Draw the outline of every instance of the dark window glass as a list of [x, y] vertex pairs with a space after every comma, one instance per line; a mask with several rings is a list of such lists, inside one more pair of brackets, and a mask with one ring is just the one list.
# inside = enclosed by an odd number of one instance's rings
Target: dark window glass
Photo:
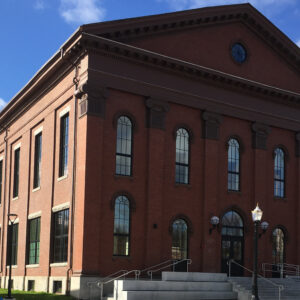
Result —
[[28, 245], [28, 264], [38, 264], [39, 262], [40, 241], [40, 218], [36, 218], [29, 221], [29, 226]]
[[68, 246], [68, 238], [69, 216], [69, 209], [67, 209], [54, 213], [53, 240], [53, 262], [67, 262]]
[[230, 139], [228, 143], [228, 190], [231, 191], [239, 191], [240, 189], [240, 159], [239, 144], [237, 140], [235, 139]]
[[19, 177], [20, 159], [20, 148], [19, 148], [14, 151], [14, 174], [13, 191], [13, 198], [18, 197], [19, 193]]
[[126, 196], [118, 196], [115, 201], [114, 220], [114, 246], [113, 253], [114, 255], [127, 256], [129, 255], [130, 233], [130, 205], [129, 201]]
[[1, 160], [0, 163], [0, 203], [1, 205], [2, 197], [2, 189], [3, 173], [3, 160]]
[[244, 232], [243, 231], [243, 221], [239, 214], [238, 214], [234, 211], [229, 211], [223, 216], [222, 221], [222, 229], [221, 233], [222, 235], [231, 236], [238, 236], [242, 237]]
[[35, 136], [35, 145], [34, 164], [34, 177], [33, 188], [36, 188], [40, 186], [41, 168], [41, 161], [42, 143], [42, 133], [40, 133]]
[[282, 197], [282, 199], [285, 195], [285, 162], [284, 153], [282, 149], [278, 148], [276, 149], [275, 150], [274, 171], [274, 196], [277, 197]]
[[280, 264], [284, 263], [284, 252], [285, 248], [284, 241], [284, 233], [282, 229], [278, 228], [275, 228], [272, 234], [272, 263], [275, 264]]
[[177, 130], [176, 137], [176, 172], [175, 179], [176, 183], [188, 184], [189, 182], [189, 135], [186, 129], [181, 128]]
[[129, 118], [125, 116], [121, 116], [118, 120], [117, 127], [117, 133], [116, 156], [116, 174], [119, 175], [131, 176], [132, 172], [132, 124]]
[[[17, 261], [18, 243], [18, 225], [20, 224], [16, 223], [18, 224], [9, 225], [9, 230], [12, 230], [11, 236], [9, 233], [7, 248], [7, 265], [10, 265], [9, 256], [9, 250], [11, 250], [11, 264], [13, 265], [17, 265]], [[13, 238], [12, 239], [12, 240], [9, 239]]]
[[179, 260], [183, 259], [187, 259], [188, 255], [187, 251], [188, 239], [188, 234], [187, 229], [188, 229], [187, 225], [185, 221], [181, 219], [178, 219], [173, 222], [172, 229], [172, 259], [176, 259]]
[[60, 133], [60, 147], [59, 166], [59, 177], [64, 176], [67, 174], [68, 154], [68, 145], [69, 125], [69, 114], [67, 114], [62, 117], [61, 116]]
[[245, 48], [242, 44], [238, 43], [236, 43], [232, 46], [231, 50], [231, 54], [233, 58], [236, 62], [241, 63], [245, 62], [245, 61], [247, 57], [247, 52]]

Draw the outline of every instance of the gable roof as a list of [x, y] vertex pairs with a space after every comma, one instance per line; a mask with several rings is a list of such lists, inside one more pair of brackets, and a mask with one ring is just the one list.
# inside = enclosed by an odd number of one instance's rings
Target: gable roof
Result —
[[250, 3], [245, 4], [227, 5], [221, 6], [207, 7], [170, 13], [127, 19], [82, 25], [80, 28], [81, 31], [93, 34], [114, 40], [126, 42], [128, 40], [147, 35], [151, 35], [171, 31], [209, 25], [215, 23], [219, 24], [239, 21], [243, 23], [262, 38], [266, 43], [270, 44], [275, 51], [295, 69], [300, 73], [300, 48], [271, 22], [255, 8]]
[[149, 56], [154, 64], [160, 62], [165, 68], [174, 67], [181, 72], [197, 74], [203, 78], [226, 83], [241, 88], [245, 88], [273, 98], [280, 98], [299, 105], [300, 101], [300, 94], [275, 88], [234, 76], [199, 66], [197, 68], [185, 62], [173, 60], [170, 64], [166, 64], [166, 58], [162, 55], [127, 45], [126, 41], [140, 36], [190, 28], [215, 23], [221, 23], [241, 21], [265, 40], [274, 49], [300, 74], [300, 49], [284, 34], [256, 9], [249, 4], [238, 4], [203, 8], [164, 14], [97, 23], [80, 26], [61, 47], [41, 68], [23, 88], [17, 93], [0, 113], [0, 125], [8, 121], [12, 121], [11, 116], [17, 112], [21, 111], [20, 107], [24, 104], [35, 101], [39, 96], [32, 97], [42, 84], [60, 68], [70, 68], [70, 60], [67, 64], [67, 57], [77, 59], [82, 53], [85, 47], [101, 48], [101, 51], [113, 51], [119, 55], [130, 56], [135, 59]]

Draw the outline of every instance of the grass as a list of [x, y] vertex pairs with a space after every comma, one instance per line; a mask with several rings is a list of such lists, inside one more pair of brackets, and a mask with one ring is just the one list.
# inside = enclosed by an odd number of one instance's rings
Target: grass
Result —
[[[16, 290], [13, 290], [12, 293], [12, 297], [16, 298], [18, 300], [73, 300], [74, 298], [69, 296], [53, 294], [44, 293], [40, 292], [28, 292]], [[4, 297], [3, 298], [7, 296], [7, 289], [0, 289], [0, 297]]]

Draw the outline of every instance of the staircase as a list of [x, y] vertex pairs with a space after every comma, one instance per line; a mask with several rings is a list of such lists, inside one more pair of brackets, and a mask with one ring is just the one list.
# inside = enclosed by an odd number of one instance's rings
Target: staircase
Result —
[[162, 272], [162, 280], [116, 280], [114, 283], [114, 296], [105, 298], [108, 300], [164, 300], [170, 299], [175, 300], [224, 300], [237, 300], [237, 293], [232, 291], [232, 284], [228, 282], [227, 274], [213, 273], [174, 272]]
[[[282, 285], [284, 289], [281, 292], [281, 300], [300, 300], [300, 280], [296, 278], [267, 278], [272, 282], [277, 285]], [[238, 300], [250, 300], [251, 298], [252, 281], [251, 277], [231, 277], [229, 280], [233, 285], [234, 290], [238, 293]], [[258, 292], [260, 300], [275, 300], [279, 299], [278, 288], [267, 282], [264, 279], [258, 278]]]

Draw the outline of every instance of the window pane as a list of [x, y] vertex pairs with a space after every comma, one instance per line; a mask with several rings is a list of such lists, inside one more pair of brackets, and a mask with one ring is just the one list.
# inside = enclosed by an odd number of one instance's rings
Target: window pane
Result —
[[67, 208], [66, 210], [60, 211], [54, 214], [54, 225], [53, 246], [53, 262], [66, 262], [67, 260], [68, 246], [68, 239], [69, 217], [69, 211]]
[[274, 166], [274, 196], [277, 197], [284, 197], [285, 191], [284, 182], [285, 184], [285, 170], [284, 153], [282, 149], [278, 148], [276, 148], [274, 152], [275, 153]]
[[172, 226], [172, 259], [185, 259], [188, 257], [187, 252], [187, 242], [188, 237], [187, 230], [187, 225], [185, 221], [181, 219], [177, 219], [179, 220], [175, 220]]
[[230, 139], [228, 143], [228, 190], [237, 191], [239, 191], [240, 187], [240, 178], [239, 180], [240, 174], [240, 163], [239, 144], [237, 140], [235, 139]]
[[131, 175], [132, 153], [132, 124], [129, 118], [125, 116], [121, 116], [118, 120], [117, 129], [116, 155], [116, 175], [122, 175], [129, 176]]
[[175, 172], [175, 182], [177, 183], [188, 184], [189, 182], [189, 135], [188, 133], [185, 129], [181, 128], [177, 130], [176, 135], [176, 158], [175, 167], [176, 165]]
[[40, 218], [36, 218], [29, 221], [29, 246], [28, 263], [31, 264], [38, 264], [39, 262], [39, 251], [40, 231]]
[[40, 186], [41, 165], [41, 160], [42, 142], [42, 134], [40, 133], [35, 136], [35, 145], [34, 164], [34, 180], [33, 187], [36, 188]]
[[118, 196], [115, 201], [114, 225], [114, 244], [113, 255], [129, 255], [129, 247], [130, 225], [130, 211], [129, 200], [124, 196]]
[[19, 148], [15, 150], [14, 154], [14, 176], [13, 193], [13, 198], [18, 197], [19, 191], [19, 172], [20, 154], [20, 148]]
[[67, 114], [62, 117], [61, 116], [60, 133], [60, 149], [59, 168], [59, 177], [63, 176], [67, 174], [68, 154], [68, 145], [69, 125], [69, 114]]

